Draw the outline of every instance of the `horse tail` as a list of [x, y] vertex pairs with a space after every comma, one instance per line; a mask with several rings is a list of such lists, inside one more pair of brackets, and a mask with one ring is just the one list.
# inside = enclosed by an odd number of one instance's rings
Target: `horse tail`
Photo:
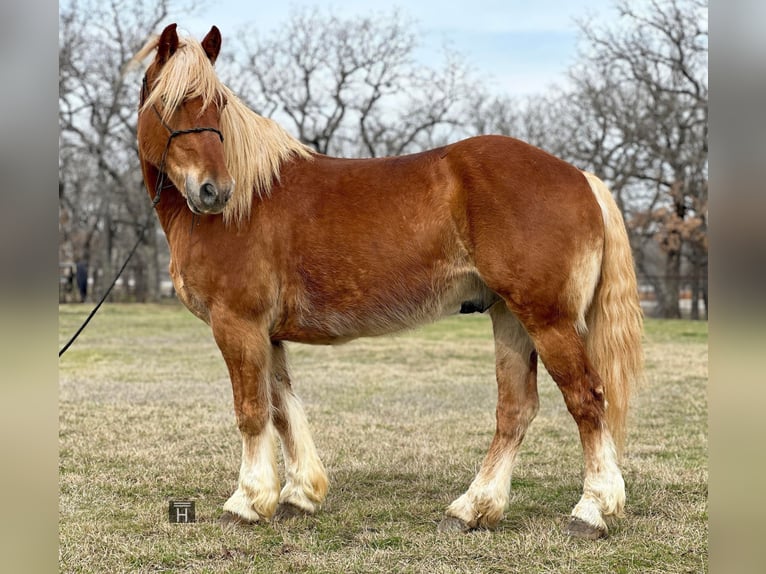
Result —
[[606, 185], [594, 175], [584, 172], [603, 213], [604, 225], [604, 247], [601, 266], [601, 273], [592, 302], [585, 317], [587, 325], [586, 350], [591, 363], [604, 382], [606, 405], [606, 423], [614, 441], [618, 455], [622, 453], [625, 441], [628, 405], [632, 390], [640, 378], [643, 367], [642, 332], [643, 322], [631, 249], [622, 214]]

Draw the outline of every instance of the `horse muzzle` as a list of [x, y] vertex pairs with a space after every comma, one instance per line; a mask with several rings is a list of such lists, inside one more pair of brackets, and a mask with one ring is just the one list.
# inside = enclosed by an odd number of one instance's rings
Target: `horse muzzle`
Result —
[[193, 178], [187, 178], [186, 185], [186, 197], [188, 206], [192, 212], [199, 215], [204, 214], [218, 214], [222, 212], [229, 200], [233, 191], [234, 185], [232, 181], [220, 182], [215, 182], [211, 180], [207, 180], [201, 183], [194, 181]]

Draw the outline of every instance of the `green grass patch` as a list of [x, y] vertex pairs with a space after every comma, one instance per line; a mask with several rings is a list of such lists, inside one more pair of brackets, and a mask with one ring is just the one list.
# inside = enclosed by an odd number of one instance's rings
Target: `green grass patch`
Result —
[[654, 342], [661, 342], [682, 343], [686, 342], [707, 344], [708, 336], [708, 321], [697, 321], [666, 319], [647, 319], [645, 322], [645, 333], [648, 339]]
[[[435, 530], [445, 507], [466, 489], [482, 460], [494, 432], [495, 385], [491, 323], [485, 315], [455, 316], [430, 326], [391, 337], [358, 340], [338, 347], [289, 346], [292, 374], [330, 478], [330, 490], [325, 505], [316, 516], [247, 528], [224, 528], [216, 523], [223, 503], [236, 485], [240, 448], [227, 372], [208, 327], [178, 305], [106, 305], [60, 362], [60, 570], [67, 572], [382, 572], [444, 573], [533, 572], [703, 572], [707, 570], [707, 323], [646, 320], [647, 377], [634, 399], [624, 471], [628, 497], [625, 517], [612, 523], [610, 539], [594, 542], [568, 539], [560, 529], [582, 489], [582, 458], [576, 428], [554, 383], [542, 368], [539, 377], [541, 408], [527, 435], [514, 473], [510, 506], [497, 529], [458, 536], [442, 536]], [[196, 499], [198, 523], [191, 525], [167, 524], [167, 500], [184, 497]], [[60, 344], [64, 343], [90, 310], [82, 305], [60, 306]]]

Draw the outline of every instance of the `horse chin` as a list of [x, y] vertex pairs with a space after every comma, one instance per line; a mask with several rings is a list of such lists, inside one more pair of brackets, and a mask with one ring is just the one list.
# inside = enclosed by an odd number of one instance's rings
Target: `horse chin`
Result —
[[198, 215], [217, 215], [223, 212], [223, 206], [219, 208], [202, 208], [194, 204], [192, 200], [187, 197], [186, 199], [188, 207], [193, 214]]
[[187, 205], [192, 213], [196, 215], [203, 215], [206, 213], [205, 212], [196, 207], [191, 200], [187, 197], [186, 199], [187, 201]]

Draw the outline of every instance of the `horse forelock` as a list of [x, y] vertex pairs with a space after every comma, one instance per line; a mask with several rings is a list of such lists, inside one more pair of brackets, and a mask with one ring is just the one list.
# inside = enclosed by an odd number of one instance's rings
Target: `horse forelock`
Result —
[[[220, 117], [220, 129], [224, 139], [224, 154], [228, 170], [235, 181], [234, 191], [223, 213], [225, 224], [241, 224], [249, 217], [254, 193], [261, 199], [269, 195], [275, 181], [279, 180], [281, 164], [294, 157], [311, 158], [313, 150], [296, 139], [274, 121], [259, 115], [249, 108], [226, 86], [221, 82], [200, 43], [190, 38], [179, 38], [178, 49], [160, 70], [140, 111], [156, 106], [165, 122], [169, 122], [174, 110], [187, 99], [202, 97], [202, 110], [220, 101], [226, 102]], [[137, 60], [144, 59], [158, 46], [158, 37], [149, 40], [133, 59]]]
[[[202, 111], [219, 100], [225, 88], [218, 78], [213, 67], [199, 42], [189, 38], [179, 39], [178, 48], [158, 72], [151, 87], [151, 91], [142, 107], [142, 111], [156, 105], [165, 122], [169, 121], [175, 109], [179, 107], [185, 100], [198, 97], [202, 97]], [[153, 44], [155, 49], [158, 41], [154, 40]]]

